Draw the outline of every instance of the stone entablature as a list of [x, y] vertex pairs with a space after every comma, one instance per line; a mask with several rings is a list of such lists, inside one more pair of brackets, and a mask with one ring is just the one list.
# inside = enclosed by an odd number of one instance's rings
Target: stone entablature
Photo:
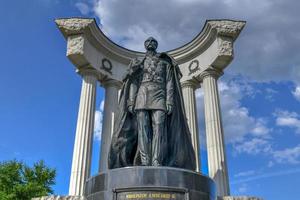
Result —
[[[143, 57], [145, 53], [130, 50], [122, 47], [116, 44], [106, 37], [97, 25], [95, 19], [79, 18], [66, 18], [64, 19], [57, 19], [55, 22], [62, 33], [67, 40], [67, 55], [74, 65], [78, 68], [86, 66], [91, 66], [98, 70], [103, 76], [113, 79], [121, 81], [123, 76], [126, 72], [127, 65], [130, 63], [131, 59], [138, 57]], [[176, 49], [168, 51], [168, 52], [178, 63], [183, 74], [183, 81], [188, 80], [194, 77], [198, 79], [201, 72], [211, 66], [215, 67], [221, 70], [225, 69], [228, 64], [232, 61], [234, 55], [233, 52], [233, 43], [240, 33], [245, 25], [245, 21], [221, 20], [207, 20], [201, 32], [190, 42]], [[103, 66], [103, 60], [106, 61], [106, 66]], [[191, 64], [195, 66], [190, 66]]]

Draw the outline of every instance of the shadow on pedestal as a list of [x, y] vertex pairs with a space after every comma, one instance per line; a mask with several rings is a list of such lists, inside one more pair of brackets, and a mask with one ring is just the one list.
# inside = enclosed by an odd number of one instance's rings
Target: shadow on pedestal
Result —
[[120, 168], [106, 171], [91, 178], [86, 182], [85, 193], [85, 197], [89, 200], [148, 200], [152, 199], [159, 200], [205, 200], [214, 200], [216, 197], [215, 183], [209, 177], [193, 171], [183, 169], [166, 167], [127, 167], [125, 168]]

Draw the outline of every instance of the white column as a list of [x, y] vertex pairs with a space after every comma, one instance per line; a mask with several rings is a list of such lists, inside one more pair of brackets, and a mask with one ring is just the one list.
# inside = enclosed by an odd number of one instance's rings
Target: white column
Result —
[[205, 71], [200, 75], [203, 81], [204, 95], [205, 121], [206, 129], [207, 146], [208, 158], [208, 164], [209, 176], [215, 180], [217, 187], [217, 196], [226, 196], [230, 194], [229, 187], [228, 174], [226, 158], [226, 154], [224, 142], [224, 135], [223, 131], [221, 115], [219, 98], [217, 81], [218, 77], [222, 75], [222, 72], [214, 69], [210, 69]]
[[89, 178], [90, 174], [91, 165], [92, 147], [93, 136], [94, 124], [95, 102], [96, 98], [96, 92], [97, 76], [94, 70], [89, 68], [81, 70], [78, 73], [83, 77], [79, 109], [77, 123], [73, 157], [71, 175], [70, 180], [69, 191], [69, 195], [79, 196], [83, 195], [85, 181]]
[[195, 94], [195, 90], [197, 87], [197, 83], [193, 81], [186, 81], [181, 83], [185, 108], [188, 125], [191, 133], [192, 143], [195, 152], [196, 160], [196, 171], [200, 172], [201, 166], [199, 152], [199, 144], [200, 146], [199, 139], [198, 123], [197, 116], [197, 111]]
[[105, 89], [105, 98], [103, 116], [102, 132], [101, 141], [101, 148], [99, 166], [99, 173], [108, 169], [108, 154], [111, 142], [111, 140], [113, 132], [114, 121], [116, 113], [118, 106], [118, 100], [119, 92], [121, 85], [121, 83], [117, 81], [113, 80], [110, 79], [103, 82], [102, 84]]

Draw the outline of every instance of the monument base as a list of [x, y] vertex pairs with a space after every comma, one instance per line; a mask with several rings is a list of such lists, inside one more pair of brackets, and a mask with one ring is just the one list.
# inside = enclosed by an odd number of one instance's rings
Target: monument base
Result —
[[128, 167], [124, 168], [120, 168], [106, 171], [91, 178], [86, 182], [85, 193], [86, 200], [162, 200], [215, 200], [216, 197], [215, 186], [214, 182], [208, 177], [194, 171], [176, 168], [164, 167]]

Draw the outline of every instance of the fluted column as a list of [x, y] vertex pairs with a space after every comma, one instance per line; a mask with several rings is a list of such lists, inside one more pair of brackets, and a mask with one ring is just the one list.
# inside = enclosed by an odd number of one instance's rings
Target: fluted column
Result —
[[196, 160], [196, 171], [200, 171], [201, 167], [199, 152], [199, 144], [200, 146], [199, 140], [199, 136], [197, 114], [196, 102], [195, 93], [195, 88], [196, 90], [198, 84], [196, 82], [192, 81], [186, 81], [181, 83], [184, 101], [185, 108], [188, 125], [191, 133], [192, 143], [195, 152]]
[[107, 170], [108, 166], [108, 154], [111, 141], [111, 139], [113, 132], [114, 121], [116, 113], [118, 106], [118, 100], [119, 92], [121, 85], [121, 83], [117, 81], [110, 79], [105, 81], [102, 84], [105, 89], [105, 98], [103, 116], [102, 132], [101, 141], [101, 149], [99, 165], [99, 172], [101, 172]]
[[83, 195], [84, 188], [84, 184], [87, 179], [90, 175], [91, 163], [92, 149], [92, 145], [94, 125], [95, 104], [96, 96], [96, 91], [97, 77], [96, 73], [93, 69], [88, 68], [77, 71], [82, 77], [82, 85], [78, 116], [77, 123], [73, 157], [71, 175], [70, 180], [69, 191], [69, 195], [79, 196]]
[[226, 158], [226, 154], [224, 142], [224, 135], [222, 123], [219, 98], [218, 87], [217, 81], [218, 77], [222, 75], [222, 72], [212, 68], [205, 71], [200, 75], [203, 81], [204, 95], [205, 120], [206, 130], [207, 145], [208, 159], [208, 166], [209, 176], [215, 180], [217, 187], [217, 196], [228, 196], [230, 192], [229, 189], [228, 174]]

